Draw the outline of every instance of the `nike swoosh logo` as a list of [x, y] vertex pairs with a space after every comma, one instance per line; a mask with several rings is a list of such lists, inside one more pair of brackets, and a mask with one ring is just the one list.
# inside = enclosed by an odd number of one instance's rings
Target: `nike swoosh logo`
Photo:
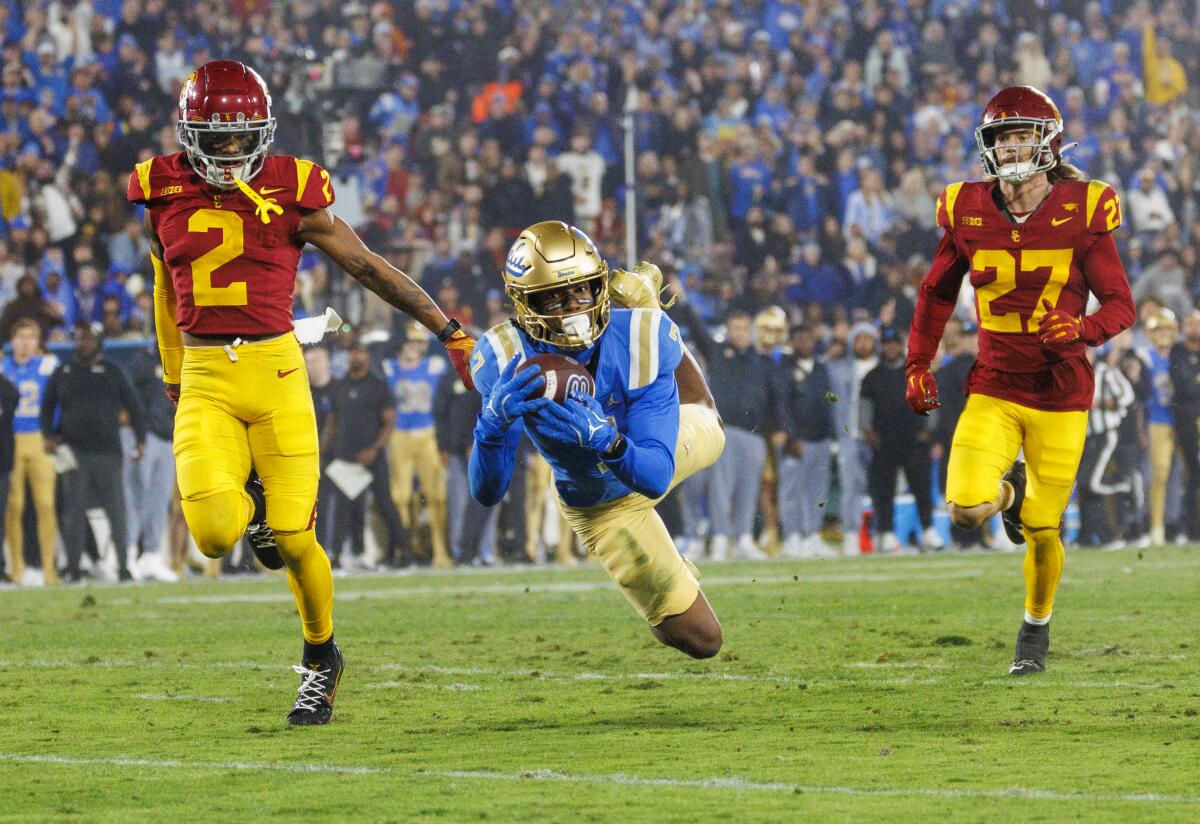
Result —
[[283, 191], [287, 188], [285, 187], [270, 188], [268, 187], [263, 187], [258, 191], [264, 196]]
[[1060, 218], [1052, 219], [1051, 224], [1054, 228], [1074, 218], [1071, 216], [1067, 216], [1069, 217], [1058, 219]]
[[277, 370], [277, 374], [278, 378], [284, 378], [298, 370], [298, 367], [287, 370]]

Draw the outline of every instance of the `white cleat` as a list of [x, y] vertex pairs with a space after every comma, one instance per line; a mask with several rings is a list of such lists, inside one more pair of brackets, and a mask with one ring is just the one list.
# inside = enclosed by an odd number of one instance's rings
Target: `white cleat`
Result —
[[139, 559], [138, 566], [143, 579], [171, 583], [178, 582], [179, 576], [166, 562], [160, 552], [151, 552], [145, 554]]
[[797, 533], [791, 533], [786, 538], [781, 546], [779, 557], [786, 559], [802, 559], [808, 557], [800, 535]]
[[724, 562], [729, 560], [729, 555], [728, 536], [714, 535], [711, 539], [709, 550], [709, 560], [716, 562]]
[[855, 533], [844, 533], [842, 540], [842, 555], [846, 557], [855, 557], [860, 555], [861, 553], [858, 535]]
[[807, 557], [814, 558], [834, 558], [838, 557], [838, 553], [826, 543], [819, 533], [814, 533], [803, 540]]
[[931, 525], [923, 531], [920, 541], [920, 547], [922, 551], [937, 551], [945, 548], [945, 543], [937, 529]]
[[738, 560], [749, 560], [756, 561], [769, 560], [767, 554], [760, 549], [751, 534], [746, 534], [741, 536], [736, 546], [734, 553], [734, 557]]
[[119, 581], [119, 569], [115, 551], [110, 551], [102, 555], [96, 567], [97, 573], [101, 580], [111, 583]]
[[26, 566], [24, 569], [18, 583], [23, 587], [45, 587], [44, 575], [42, 570]]
[[879, 546], [879, 552], [885, 554], [899, 554], [901, 549], [898, 538], [894, 532], [886, 532], [880, 537]]

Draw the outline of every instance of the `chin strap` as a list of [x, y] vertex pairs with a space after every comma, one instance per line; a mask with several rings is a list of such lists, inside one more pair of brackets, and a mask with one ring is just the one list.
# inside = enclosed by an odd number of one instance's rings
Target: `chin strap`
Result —
[[256, 205], [255, 213], [264, 224], [270, 224], [270, 212], [282, 215], [284, 211], [275, 198], [264, 198], [248, 184], [240, 178], [234, 178], [237, 187]]

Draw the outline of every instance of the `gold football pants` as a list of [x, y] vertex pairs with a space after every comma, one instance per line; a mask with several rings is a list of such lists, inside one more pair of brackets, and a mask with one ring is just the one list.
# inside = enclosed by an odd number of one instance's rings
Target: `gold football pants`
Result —
[[329, 560], [315, 539], [314, 524], [319, 471], [316, 423], [305, 365], [298, 341], [289, 333], [269, 340], [243, 344], [232, 350], [225, 347], [189, 347], [185, 350], [174, 444], [182, 506], [187, 524], [202, 553], [217, 558], [229, 551], [241, 537], [253, 513], [253, 502], [244, 489], [251, 467], [256, 469], [265, 489], [267, 518], [288, 571], [289, 583], [297, 602], [306, 641], [320, 643], [331, 637], [333, 588]]
[[395, 430], [391, 433], [387, 448], [392, 499], [405, 530], [411, 529], [415, 521], [413, 509], [414, 477], [419, 480], [421, 492], [429, 509], [433, 561], [436, 566], [451, 566], [452, 562], [447, 549], [447, 488], [446, 471], [441, 459], [433, 427], [414, 430]]
[[14, 466], [11, 474], [7, 513], [5, 517], [5, 531], [9, 555], [9, 575], [19, 583], [25, 568], [24, 551], [24, 514], [26, 501], [25, 490], [27, 480], [31, 490], [37, 518], [37, 533], [45, 583], [50, 586], [59, 582], [56, 565], [56, 547], [57, 533], [55, 500], [56, 480], [52, 457], [45, 452], [43, 438], [40, 432], [14, 434]]
[[1088, 415], [1086, 411], [1042, 411], [985, 395], [971, 394], [956, 427], [949, 457], [946, 500], [966, 508], [997, 499], [1002, 476], [1024, 449], [1028, 481], [1021, 515], [1027, 547], [1024, 568], [1026, 584], [1026, 611], [1035, 619], [1049, 618], [1065, 555], [1060, 532], [1061, 519], [1067, 507], [1083, 450]]
[[[697, 598], [699, 587], [694, 567], [679, 554], [666, 527], [653, 507], [662, 499], [650, 499], [635, 492], [619, 499], [592, 507], [569, 507], [559, 501], [562, 513], [591, 555], [598, 560], [632, 606], [653, 626], [688, 609]], [[680, 425], [675, 456], [675, 471], [668, 492], [685, 479], [715, 463], [723, 450], [725, 438], [715, 410], [696, 404], [683, 404], [680, 408]]]

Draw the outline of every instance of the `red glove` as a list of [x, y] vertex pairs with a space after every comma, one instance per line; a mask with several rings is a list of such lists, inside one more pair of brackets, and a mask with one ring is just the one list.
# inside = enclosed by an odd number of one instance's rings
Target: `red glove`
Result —
[[1052, 307], [1048, 300], [1043, 299], [1042, 304], [1046, 311], [1039, 323], [1038, 330], [1040, 341], [1044, 344], [1068, 344], [1082, 339], [1083, 323], [1081, 318], [1072, 316], [1062, 310]]
[[177, 406], [179, 402], [181, 388], [180, 384], [168, 384], [164, 383], [164, 389], [168, 398], [174, 406]]
[[936, 379], [927, 367], [921, 368], [915, 367], [910, 370], [907, 378], [905, 398], [912, 411], [919, 415], [928, 416], [929, 412], [940, 407], [940, 402], [938, 398]]
[[445, 348], [455, 370], [466, 388], [473, 391], [475, 387], [470, 371], [470, 359], [476, 343], [475, 339], [460, 329], [456, 329], [444, 343]]

